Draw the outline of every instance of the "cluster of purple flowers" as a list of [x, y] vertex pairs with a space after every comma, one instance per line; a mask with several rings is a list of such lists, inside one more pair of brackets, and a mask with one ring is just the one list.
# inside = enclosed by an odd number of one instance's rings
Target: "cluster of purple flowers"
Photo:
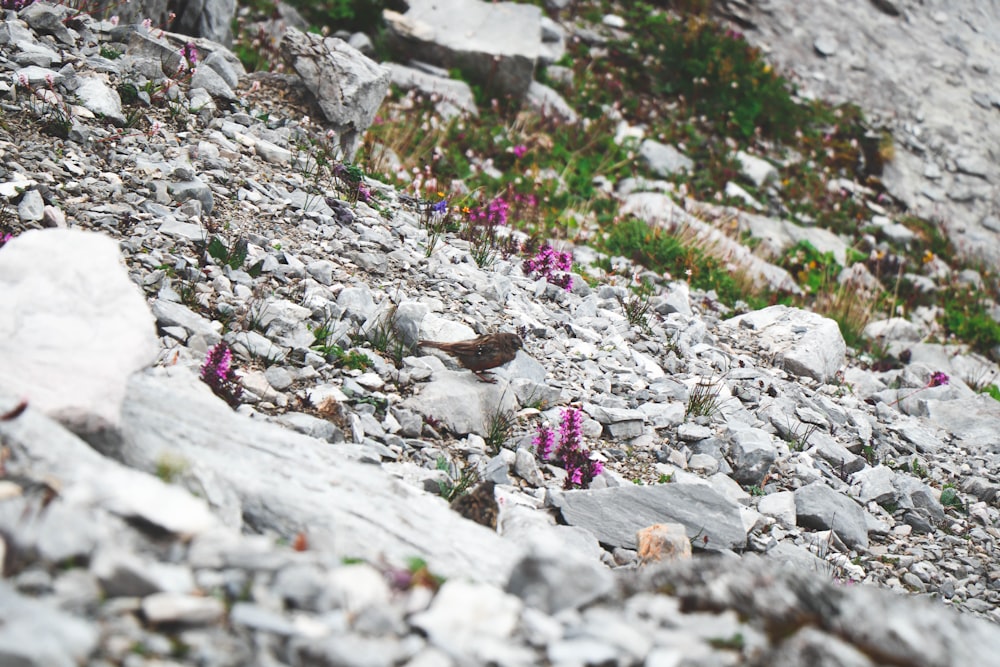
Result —
[[515, 158], [519, 159], [525, 155], [528, 150], [526, 146], [522, 144], [513, 147], [512, 151], [515, 157]]
[[188, 67], [193, 68], [197, 65], [199, 56], [197, 48], [195, 44], [191, 42], [187, 42], [180, 50], [180, 54]]
[[528, 259], [524, 262], [523, 268], [526, 273], [534, 275], [544, 276], [549, 283], [556, 285], [568, 291], [572, 288], [572, 277], [570, 273], [572, 266], [573, 257], [571, 253], [556, 251], [550, 244], [544, 244], [535, 256]]
[[553, 462], [565, 468], [568, 473], [563, 488], [586, 488], [603, 470], [603, 464], [599, 461], [592, 459], [590, 450], [584, 449], [582, 443], [582, 411], [572, 408], [562, 410], [559, 431], [559, 444], [556, 448], [554, 431], [546, 424], [540, 425], [533, 442], [539, 457], [546, 461], [551, 458]]
[[19, 11], [30, 4], [35, 0], [3, 0], [0, 3], [0, 8], [7, 10]]
[[224, 342], [220, 342], [210, 349], [202, 366], [200, 376], [201, 380], [208, 384], [215, 394], [224, 400], [233, 408], [237, 407], [241, 402], [242, 390], [232, 364], [232, 352]]
[[473, 223], [490, 227], [505, 226], [508, 221], [508, 217], [509, 205], [505, 199], [501, 197], [497, 197], [491, 201], [484, 207], [476, 207], [468, 211], [468, 218]]
[[930, 380], [929, 379], [928, 387], [935, 387], [944, 385], [948, 385], [950, 379], [948, 375], [940, 371], [938, 371], [933, 373]]

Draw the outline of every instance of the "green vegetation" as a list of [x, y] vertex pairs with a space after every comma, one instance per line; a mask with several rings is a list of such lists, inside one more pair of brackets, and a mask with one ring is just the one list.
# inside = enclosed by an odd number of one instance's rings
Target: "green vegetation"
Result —
[[[857, 105], [804, 100], [794, 84], [738, 33], [710, 21], [707, 0], [632, 3], [586, 0], [563, 13], [578, 22], [598, 24], [606, 13], [624, 18], [627, 35], [614, 34], [598, 53], [584, 40], [569, 40], [560, 73], [552, 66], [537, 76], [560, 93], [582, 118], [575, 125], [526, 110], [508, 98], [491, 99], [481, 83], [472, 82], [480, 115], [445, 119], [435, 112], [434, 100], [394, 88], [368, 132], [355, 165], [340, 165], [310, 138], [301, 147], [324, 178], [331, 177], [349, 200], [367, 199], [366, 176], [393, 182], [418, 200], [429, 256], [445, 233], [468, 240], [475, 261], [484, 268], [504, 257], [536, 258], [545, 246], [561, 252], [571, 243], [587, 243], [611, 257], [624, 257], [672, 280], [684, 280], [732, 309], [757, 308], [779, 302], [811, 309], [837, 320], [848, 344], [869, 354], [877, 367], [892, 365], [888, 352], [860, 334], [871, 318], [908, 314], [921, 307], [935, 308], [943, 334], [995, 359], [1000, 355], [1000, 325], [992, 316], [1000, 291], [996, 273], [987, 267], [962, 266], [939, 221], [917, 218], [885, 191], [880, 175], [894, 154], [890, 134], [869, 122]], [[845, 258], [801, 241], [768, 260], [787, 269], [799, 286], [795, 293], [774, 293], [754, 284], [722, 251], [684, 227], [656, 227], [623, 214], [610, 186], [628, 177], [663, 180], [678, 196], [746, 208], [745, 202], [723, 196], [727, 183], [738, 183], [774, 217], [829, 230], [851, 244]], [[392, 4], [387, 0], [292, 0], [317, 31], [365, 30], [381, 48], [381, 11]], [[675, 146], [695, 162], [692, 170], [658, 178], [637, 158], [638, 138], [614, 141], [620, 121], [642, 132], [641, 136]], [[272, 69], [277, 63], [273, 37], [250, 29], [248, 19], [269, 16], [275, 7], [266, 0], [257, 0], [238, 22], [235, 49], [249, 69]], [[634, 292], [622, 301], [622, 312], [633, 326], [649, 326], [651, 288], [629, 276], [620, 277]], [[741, 178], [738, 150], [771, 162], [778, 178], [759, 187]], [[385, 327], [369, 336], [375, 349], [389, 348], [394, 358], [401, 351]], [[971, 288], [948, 277], [964, 268], [977, 268], [983, 282]], [[575, 271], [615, 274], [615, 262], [604, 258], [597, 268], [573, 266]], [[734, 237], [748, 233], [723, 216], [715, 226]], [[570, 278], [532, 272], [569, 289]], [[876, 214], [910, 231], [911, 235], [895, 233]], [[718, 408], [696, 396], [695, 412]]]

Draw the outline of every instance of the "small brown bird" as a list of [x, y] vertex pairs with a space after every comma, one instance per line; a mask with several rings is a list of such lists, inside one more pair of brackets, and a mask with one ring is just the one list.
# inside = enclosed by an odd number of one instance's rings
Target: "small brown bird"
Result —
[[422, 340], [417, 343], [421, 346], [439, 349], [456, 358], [461, 366], [473, 371], [482, 382], [496, 383], [491, 374], [484, 371], [503, 365], [513, 360], [518, 352], [523, 346], [523, 340], [515, 333], [498, 333], [480, 336], [473, 339], [448, 343]]

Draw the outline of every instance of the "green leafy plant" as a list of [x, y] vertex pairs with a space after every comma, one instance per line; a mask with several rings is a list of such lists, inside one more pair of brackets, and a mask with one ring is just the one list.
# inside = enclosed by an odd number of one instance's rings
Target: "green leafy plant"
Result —
[[915, 457], [911, 460], [910, 471], [915, 475], [921, 478], [927, 478], [929, 474], [928, 469]]
[[248, 255], [248, 243], [246, 239], [240, 238], [230, 247], [218, 236], [213, 236], [208, 243], [206, 247], [206, 252], [212, 257], [224, 265], [228, 265], [233, 269], [240, 269], [243, 265]]
[[706, 117], [721, 127], [733, 129], [744, 141], [758, 134], [778, 139], [791, 137], [807, 113], [793, 98], [791, 87], [738, 32], [722, 27], [704, 17], [690, 15], [677, 20], [645, 3], [639, 2], [629, 5], [625, 12], [626, 19], [642, 26], [642, 30], [633, 32], [626, 41], [612, 42], [611, 60], [616, 66], [621, 79], [611, 86], [610, 95], [622, 95], [618, 87], [682, 101], [690, 115]]
[[951, 507], [962, 511], [966, 510], [965, 506], [958, 494], [957, 490], [953, 484], [947, 483], [942, 488], [940, 499], [941, 504], [946, 507]]
[[[690, 244], [683, 243], [678, 235], [668, 233], [661, 229], [653, 229], [643, 221], [629, 218], [611, 227], [603, 243], [603, 250], [610, 255], [619, 255], [628, 258], [652, 271], [677, 276], [686, 276], [692, 286], [704, 290], [714, 290], [724, 303], [732, 304], [741, 299], [751, 298], [721, 261], [716, 259], [702, 249]], [[610, 263], [605, 268], [611, 270]]]
[[[800, 422], [798, 426], [792, 428], [789, 434], [789, 448], [793, 451], [803, 451], [808, 448], [808, 442], [810, 438], [818, 429], [820, 425], [814, 424], [807, 424]], [[798, 431], [801, 426], [802, 430]]]

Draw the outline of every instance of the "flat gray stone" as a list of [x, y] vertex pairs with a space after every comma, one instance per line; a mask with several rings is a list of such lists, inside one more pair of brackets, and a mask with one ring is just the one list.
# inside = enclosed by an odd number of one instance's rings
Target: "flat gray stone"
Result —
[[567, 524], [585, 528], [593, 533], [601, 543], [613, 547], [617, 546], [633, 549], [637, 548], [636, 531], [656, 523], [673, 522], [684, 524], [695, 546], [711, 549], [743, 549], [746, 544], [746, 531], [742, 522], [739, 506], [708, 486], [699, 484], [674, 483], [649, 486], [630, 485], [604, 489], [551, 492], [551, 503], [560, 510]]
[[516, 401], [512, 392], [507, 391], [507, 383], [496, 375], [498, 381], [494, 384], [482, 382], [470, 370], [454, 371], [443, 370], [433, 373], [431, 381], [421, 385], [420, 392], [403, 401], [400, 406], [439, 421], [457, 436], [472, 433], [486, 436], [488, 423], [496, 414], [516, 410]]
[[482, 85], [493, 87], [518, 99], [524, 98], [532, 80], [535, 65], [541, 50], [541, 9], [535, 6], [510, 2], [486, 2], [463, 0], [409, 0], [405, 15], [389, 10], [384, 13], [392, 48], [406, 56], [448, 69], [457, 67], [470, 79]]
[[93, 113], [113, 120], [117, 126], [124, 124], [126, 119], [122, 111], [121, 101], [117, 91], [108, 86], [103, 80], [95, 77], [80, 77], [80, 83], [75, 92], [82, 105]]
[[674, 147], [652, 140], [646, 139], [640, 146], [638, 156], [656, 176], [665, 177], [678, 173], [690, 171], [694, 166], [694, 162]]
[[868, 544], [867, 524], [865, 518], [865, 511], [853, 500], [829, 487], [820, 480], [795, 490], [797, 525], [818, 530], [834, 530], [847, 546], [867, 548]]

